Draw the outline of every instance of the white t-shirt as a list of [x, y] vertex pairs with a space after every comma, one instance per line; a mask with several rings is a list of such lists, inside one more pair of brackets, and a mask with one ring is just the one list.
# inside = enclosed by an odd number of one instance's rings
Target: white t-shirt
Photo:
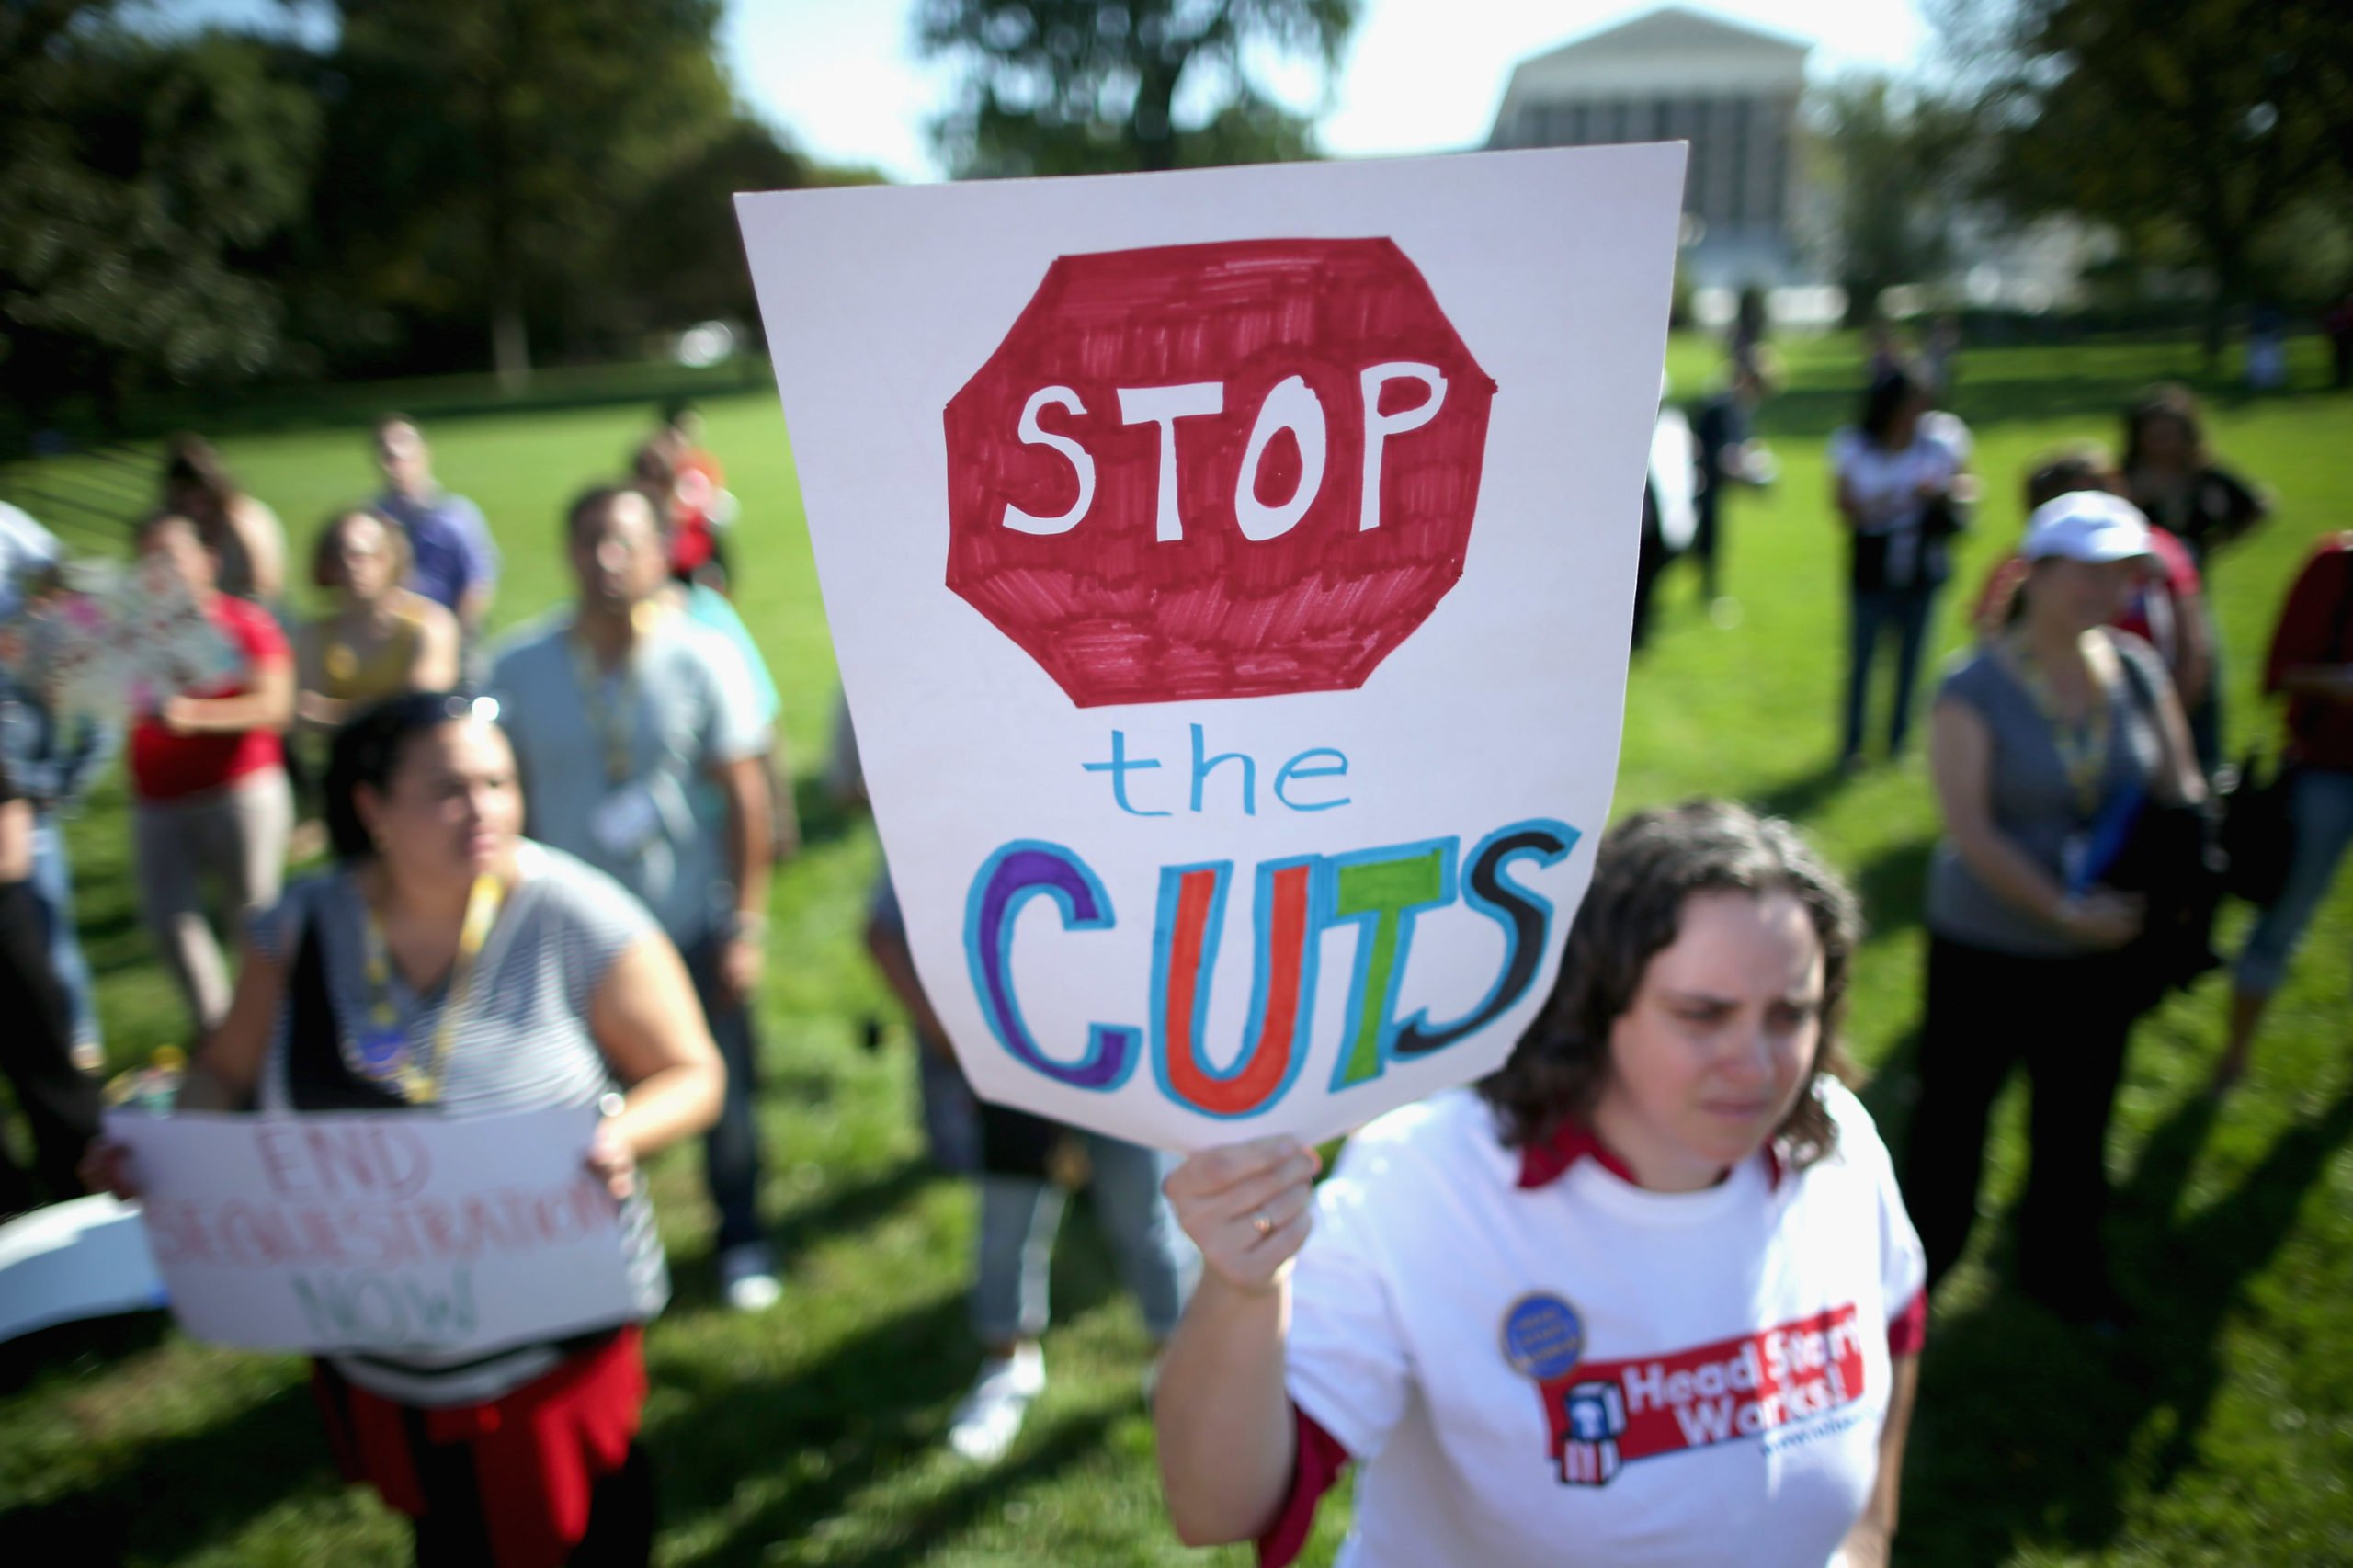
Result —
[[1888, 581], [1896, 585], [1912, 583], [1922, 540], [1924, 507], [1919, 493], [1923, 483], [1949, 489], [1965, 460], [1970, 437], [1959, 419], [1933, 413], [1922, 415], [1910, 444], [1897, 450], [1884, 449], [1850, 426], [1835, 432], [1828, 445], [1828, 461], [1860, 513], [1857, 533], [1889, 536]]
[[1498, 1143], [1491, 1108], [1468, 1088], [1385, 1116], [1352, 1139], [1318, 1197], [1317, 1225], [1297, 1266], [1287, 1361], [1290, 1397], [1360, 1461], [1354, 1530], [1339, 1559], [1345, 1568], [1427, 1568], [1433, 1564], [1599, 1568], [1824, 1568], [1862, 1511], [1873, 1487], [1892, 1375], [1887, 1331], [1924, 1288], [1925, 1261], [1874, 1126], [1849, 1091], [1826, 1081], [1819, 1091], [1839, 1131], [1836, 1153], [1777, 1182], [1762, 1154], [1699, 1194], [1651, 1193], [1583, 1159], [1548, 1187], [1518, 1188], [1519, 1155]]

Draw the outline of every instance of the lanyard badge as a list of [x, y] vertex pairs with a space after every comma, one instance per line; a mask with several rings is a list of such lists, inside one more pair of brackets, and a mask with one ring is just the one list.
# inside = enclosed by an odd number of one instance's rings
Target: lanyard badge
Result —
[[440, 1017], [429, 1043], [429, 1052], [420, 1061], [392, 998], [389, 955], [381, 923], [372, 906], [367, 910], [364, 930], [366, 972], [369, 990], [369, 1019], [354, 1042], [360, 1070], [368, 1078], [392, 1088], [411, 1104], [434, 1104], [439, 1099], [451, 1040], [470, 1001], [475, 962], [500, 912], [506, 889], [497, 878], [485, 874], [476, 878], [469, 897]]

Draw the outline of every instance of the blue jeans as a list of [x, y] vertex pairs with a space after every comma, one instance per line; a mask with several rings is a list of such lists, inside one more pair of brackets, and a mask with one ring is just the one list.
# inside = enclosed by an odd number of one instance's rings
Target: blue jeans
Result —
[[2353, 846], [2353, 773], [2308, 767], [2297, 769], [2291, 780], [2290, 813], [2293, 829], [2293, 859], [2281, 897], [2260, 915], [2235, 965], [2234, 983], [2240, 992], [2268, 997], [2279, 988], [2294, 951], [2328, 892], [2336, 871], [2348, 846]]
[[78, 940], [73, 908], [71, 871], [62, 826], [53, 812], [43, 811], [35, 817], [31, 886], [44, 916], [51, 961], [68, 999], [74, 1044], [97, 1043], [101, 1039], [94, 999], [92, 977]]
[[750, 1010], [744, 1003], [722, 998], [717, 964], [725, 941], [714, 932], [695, 942], [685, 953], [686, 962], [727, 1074], [722, 1114], [705, 1137], [707, 1184], [719, 1218], [716, 1249], [722, 1253], [734, 1246], [766, 1241], [757, 1205], [761, 1169], [759, 1141], [755, 1114], [758, 1044]]
[[[1095, 1211], [1111, 1244], [1126, 1283], [1138, 1299], [1147, 1334], [1157, 1343], [1172, 1334], [1199, 1270], [1199, 1256], [1176, 1221], [1160, 1187], [1168, 1166], [1157, 1151], [1086, 1132]], [[1049, 1281], [1052, 1244], [1065, 1205], [1062, 1188], [1040, 1177], [989, 1174], [980, 1176], [981, 1224], [972, 1310], [973, 1332], [985, 1346], [1040, 1337], [1049, 1322]]]
[[1921, 657], [1933, 609], [1935, 587], [1929, 584], [1899, 589], [1853, 590], [1850, 596], [1850, 638], [1843, 757], [1853, 758], [1862, 756], [1871, 672], [1882, 642], [1891, 631], [1898, 637], [1896, 684], [1889, 736], [1888, 756], [1899, 756], [1907, 736]]

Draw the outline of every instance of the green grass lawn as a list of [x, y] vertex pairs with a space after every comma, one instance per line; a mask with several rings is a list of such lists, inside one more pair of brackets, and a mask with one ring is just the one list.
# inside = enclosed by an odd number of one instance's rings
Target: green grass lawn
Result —
[[[873, 835], [824, 807], [815, 790], [836, 681], [780, 416], [766, 392], [712, 396], [709, 436], [743, 502], [739, 601], [778, 676], [810, 842], [776, 886], [762, 1113], [779, 1241], [790, 1266], [786, 1305], [755, 1321], [716, 1308], [696, 1159], [675, 1153], [655, 1174], [679, 1296], [652, 1333], [648, 1435], [662, 1472], [666, 1563], [1135, 1563], [1187, 1561], [1162, 1516], [1141, 1396], [1142, 1330], [1082, 1212], [1057, 1260], [1051, 1388], [1005, 1463], [977, 1471], [944, 1455], [941, 1428], [976, 1359], [962, 1325], [972, 1198], [923, 1165], [904, 1029], [870, 1055], [864, 1025], [886, 1006], [858, 945]], [[2118, 1266], [2143, 1320], [2115, 1344], [2070, 1334], [2006, 1290], [2005, 1225], [1992, 1221], [1936, 1304], [1898, 1558], [1916, 1565], [2353, 1563], [2353, 1070], [2352, 885], [2317, 923], [2245, 1085], [2219, 1107], [2200, 1096], [2222, 1024], [2220, 982], [2171, 1004], [2138, 1031], [2109, 1153]], [[1921, 980], [1920, 895], [1935, 821], [1917, 757], [1844, 784], [1830, 772], [1844, 628], [1822, 446], [1853, 402], [1854, 344], [1835, 338], [1792, 347], [1790, 389], [1762, 421], [1784, 464], [1777, 490], [1734, 502], [1727, 573], [1745, 613], [1734, 630], [1711, 626], [1686, 575], [1669, 577], [1658, 634], [1631, 678], [1619, 811], [1702, 791], [1736, 795], [1795, 816], [1863, 891], [1872, 931], [1860, 963], [1851, 1032], [1875, 1111], [1900, 1135]], [[332, 1476], [297, 1359], [210, 1349], [153, 1317], [60, 1329], [0, 1352], [0, 1535], [11, 1562], [358, 1564], [405, 1561], [400, 1522]], [[560, 598], [560, 505], [582, 483], [619, 469], [649, 414], [597, 387], [554, 406], [499, 411], [475, 388], [390, 389], [386, 400], [422, 404], [446, 481], [483, 504], [507, 553], [498, 619], [511, 625]], [[2353, 524], [2344, 491], [2353, 397], [2311, 391], [2254, 403], [2217, 396], [2210, 435], [2227, 460], [2277, 489], [2278, 519], [2222, 560], [2211, 586], [2229, 649], [2234, 747], [2273, 730], [2253, 686], [2273, 614], [2314, 533]], [[2116, 438], [2116, 410], [2141, 381], [2195, 365], [2188, 345], [2105, 342], [1971, 352], [1957, 407], [1975, 426], [1989, 496], [1937, 641], [1961, 642], [1960, 603], [2019, 530], [2018, 480], [2030, 455], [2063, 437]], [[134, 919], [121, 792], [110, 784], [74, 826], [83, 921], [119, 1065], [185, 1028]], [[347, 393], [305, 413], [284, 403], [220, 421], [226, 455], [304, 546], [326, 508], [368, 488], [362, 404]], [[1998, 1116], [1987, 1212], [2005, 1211], [2023, 1173], [2019, 1095]], [[1706, 346], [1678, 339], [1669, 360], [1681, 393], [1706, 381]], [[1332, 1507], [1308, 1560], [1328, 1562], [1345, 1517]], [[2301, 385], [2319, 385], [2318, 354], [2298, 344]]]

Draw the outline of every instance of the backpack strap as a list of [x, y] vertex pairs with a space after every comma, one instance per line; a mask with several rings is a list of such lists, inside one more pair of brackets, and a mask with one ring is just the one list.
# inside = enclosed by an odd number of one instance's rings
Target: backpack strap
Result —
[[286, 1090], [290, 1104], [299, 1111], [340, 1111], [408, 1108], [408, 1101], [353, 1070], [342, 1048], [342, 1038], [326, 983], [323, 947], [314, 920], [304, 920], [290, 972], [285, 1004], [288, 1026], [285, 1056]]

